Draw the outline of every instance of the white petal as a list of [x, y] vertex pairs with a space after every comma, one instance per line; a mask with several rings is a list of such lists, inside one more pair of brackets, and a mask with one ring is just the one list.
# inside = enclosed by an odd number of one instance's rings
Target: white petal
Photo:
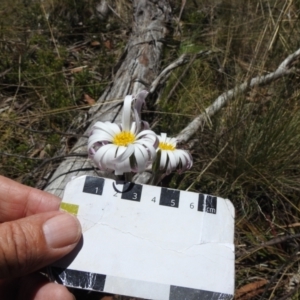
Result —
[[114, 140], [107, 134], [94, 134], [90, 136], [88, 140], [88, 149], [94, 145], [94, 144], [98, 142], [99, 143], [108, 142], [110, 143]]
[[156, 148], [151, 144], [153, 143], [146, 141], [148, 140], [139, 139], [141, 140], [136, 141], [134, 145], [143, 145], [151, 156], [153, 159], [156, 155]]
[[99, 129], [106, 132], [112, 136], [114, 136], [119, 133], [120, 133], [121, 129], [120, 131], [119, 125], [118, 127], [117, 125], [113, 123], [105, 122], [106, 123], [102, 123], [102, 126], [96, 129]]
[[113, 144], [108, 144], [106, 145], [105, 145], [98, 149], [95, 155], [94, 156], [94, 161], [99, 162], [100, 162], [100, 161], [105, 155], [105, 154], [108, 150], [113, 151], [117, 150], [116, 149], [116, 146]]
[[154, 140], [158, 138], [157, 137], [155, 133], [151, 130], [144, 130], [142, 131], [136, 135], [137, 140], [138, 139], [142, 137], [147, 136], [150, 138], [153, 138]]
[[179, 171], [182, 172], [186, 170], [191, 168], [193, 163], [192, 158], [189, 152], [184, 150], [179, 149], [179, 150], [174, 151], [177, 159], [178, 161], [178, 166], [180, 166], [181, 167]]
[[116, 150], [116, 146], [112, 144], [107, 144], [109, 145], [105, 145], [98, 150], [94, 156], [93, 161], [98, 165], [100, 169], [105, 169], [109, 167], [110, 159], [114, 154]]
[[115, 133], [116, 134], [120, 133], [121, 131], [121, 126], [115, 123], [110, 123], [111, 128]]
[[125, 97], [123, 105], [122, 122], [122, 124], [124, 131], [129, 131], [131, 126], [131, 105], [133, 98], [131, 95], [129, 95]]
[[135, 122], [133, 122], [131, 126], [130, 131], [132, 134], [136, 135], [136, 133], [137, 133], [139, 129], [138, 130], [137, 123]]
[[176, 159], [174, 153], [174, 151], [168, 150], [167, 149], [167, 153], [169, 158], [169, 164], [172, 170], [176, 169], [177, 165]]
[[126, 151], [127, 147], [123, 146], [118, 146], [115, 157], [115, 159], [119, 157], [121, 155]]
[[115, 167], [115, 175], [121, 175], [126, 172], [130, 172], [131, 170], [130, 162], [129, 159], [126, 160], [116, 164]]
[[157, 148], [156, 145], [155, 140], [152, 139], [146, 136], [146, 137], [141, 138], [135, 141], [134, 144], [143, 144], [147, 146], [149, 145], [149, 147], [152, 147], [156, 149]]
[[[136, 149], [135, 147], [135, 152], [138, 151], [140, 151], [145, 159], [146, 160], [148, 161], [151, 160], [151, 156], [147, 148], [146, 149], [143, 145], [137, 144], [135, 145]], [[156, 154], [156, 151], [155, 152]]]
[[109, 141], [113, 141], [115, 135], [111, 135], [110, 133], [100, 130], [96, 130], [98, 131], [95, 131], [91, 137], [95, 137], [97, 136], [99, 140], [100, 141], [105, 140]]
[[161, 169], [165, 169], [167, 161], [167, 155], [166, 151], [162, 150], [159, 151], [161, 151], [161, 155], [160, 164]]
[[145, 170], [148, 162], [148, 158], [144, 156], [144, 153], [140, 150], [142, 149], [137, 148], [134, 154], [135, 159], [137, 164], [135, 170], [133, 171], [140, 172], [141, 172]]
[[136, 127], [134, 132], [139, 132], [141, 127], [141, 121], [140, 116], [136, 109], [134, 109], [134, 116]]
[[130, 146], [126, 147], [126, 150], [121, 154], [118, 153], [116, 158], [116, 162], [118, 162], [118, 163], [123, 161], [130, 157], [134, 152], [135, 148], [135, 146], [133, 145], [129, 145]]
[[92, 128], [101, 128], [102, 124], [104, 124], [104, 122], [101, 122], [99, 121], [95, 123]]
[[166, 133], [162, 133], [160, 134], [161, 140], [161, 142], [165, 142], [167, 137]]

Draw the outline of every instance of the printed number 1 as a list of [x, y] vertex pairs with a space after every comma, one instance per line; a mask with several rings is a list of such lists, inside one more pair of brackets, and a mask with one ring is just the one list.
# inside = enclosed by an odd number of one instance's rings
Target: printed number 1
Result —
[[98, 187], [96, 187], [95, 189], [96, 191], [96, 195], [98, 192]]

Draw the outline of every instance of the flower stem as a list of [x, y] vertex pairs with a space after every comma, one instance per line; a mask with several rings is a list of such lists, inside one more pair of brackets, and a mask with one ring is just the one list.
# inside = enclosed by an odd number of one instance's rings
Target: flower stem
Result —
[[130, 172], [126, 173], [124, 173], [125, 181], [128, 182], [132, 182], [133, 174]]

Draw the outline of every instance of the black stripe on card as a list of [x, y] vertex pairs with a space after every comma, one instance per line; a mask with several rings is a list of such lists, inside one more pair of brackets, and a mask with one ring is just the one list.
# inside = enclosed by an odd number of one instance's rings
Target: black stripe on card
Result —
[[80, 271], [74, 270], [55, 267], [51, 267], [51, 274], [54, 280], [59, 283], [69, 287], [88, 289], [98, 291], [103, 291], [106, 279], [106, 275], [99, 274]]
[[124, 184], [122, 192], [121, 199], [129, 200], [133, 201], [137, 201], [137, 202], [141, 200], [142, 188], [143, 186], [139, 184], [137, 184], [130, 182], [128, 182]]
[[190, 288], [174, 286], [171, 286], [169, 300], [183, 300], [181, 299], [190, 300], [228, 300], [233, 299], [233, 295], [227, 294], [208, 291], [203, 290], [199, 290]]
[[90, 176], [86, 176], [85, 182], [83, 188], [83, 192], [86, 193], [98, 195], [102, 195], [103, 192], [104, 180], [103, 178], [96, 177]]
[[164, 206], [168, 206], [177, 208], [179, 207], [179, 203], [180, 191], [166, 188], [161, 188], [160, 202], [159, 204]]
[[209, 195], [199, 194], [198, 203], [198, 211], [204, 211], [208, 213], [215, 214], [217, 213], [217, 197]]

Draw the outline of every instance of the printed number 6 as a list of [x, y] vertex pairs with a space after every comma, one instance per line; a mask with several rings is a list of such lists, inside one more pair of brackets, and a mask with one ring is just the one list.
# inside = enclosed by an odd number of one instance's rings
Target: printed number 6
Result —
[[190, 208], [193, 209], [194, 207], [194, 203], [190, 203]]

